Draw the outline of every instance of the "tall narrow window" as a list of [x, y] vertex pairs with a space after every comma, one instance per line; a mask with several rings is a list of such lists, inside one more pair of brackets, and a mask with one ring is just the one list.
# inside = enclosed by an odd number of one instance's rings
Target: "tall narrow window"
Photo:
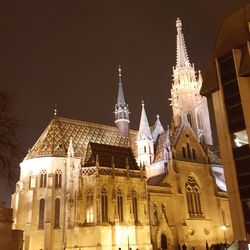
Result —
[[183, 158], [186, 158], [186, 151], [185, 147], [182, 147]]
[[158, 225], [158, 216], [157, 207], [155, 203], [153, 209], [154, 223], [156, 225]]
[[44, 227], [44, 222], [45, 206], [45, 200], [43, 197], [41, 200], [40, 198], [39, 207], [39, 212], [38, 227], [39, 229], [43, 229]]
[[193, 127], [192, 124], [192, 118], [190, 113], [187, 114], [187, 119], [191, 127]]
[[56, 198], [55, 201], [55, 208], [54, 223], [54, 228], [60, 228], [60, 198]]
[[61, 170], [57, 170], [55, 176], [55, 188], [61, 188], [62, 186], [62, 174]]
[[199, 217], [203, 216], [202, 210], [201, 208], [200, 193], [200, 189], [198, 185], [193, 177], [189, 176], [187, 181], [186, 184], [186, 195], [188, 207], [188, 211], [190, 216], [193, 217]]
[[137, 196], [136, 192], [133, 191], [132, 194], [132, 206], [133, 210], [134, 218], [135, 223], [138, 223], [138, 207], [137, 200]]
[[197, 121], [198, 129], [203, 130], [203, 126], [200, 114], [198, 112], [197, 115]]
[[91, 223], [94, 222], [94, 217], [93, 200], [93, 190], [91, 189], [89, 189], [86, 194], [86, 221], [87, 223]]
[[165, 221], [168, 222], [166, 211], [166, 208], [164, 204], [162, 204], [162, 214]]
[[118, 210], [119, 222], [123, 222], [123, 198], [121, 190], [118, 190], [117, 195], [117, 206]]
[[32, 183], [32, 173], [30, 173], [29, 178], [28, 182], [29, 180], [28, 184], [30, 190], [31, 189], [32, 185], [31, 181]]
[[102, 222], [108, 222], [108, 196], [107, 191], [106, 189], [102, 189], [101, 199], [102, 213]]
[[195, 149], [192, 149], [193, 160], [194, 159], [196, 159]]
[[187, 147], [188, 157], [190, 160], [191, 156], [190, 147], [189, 143], [187, 143]]
[[47, 174], [46, 170], [42, 170], [40, 173], [40, 188], [45, 188], [47, 185]]

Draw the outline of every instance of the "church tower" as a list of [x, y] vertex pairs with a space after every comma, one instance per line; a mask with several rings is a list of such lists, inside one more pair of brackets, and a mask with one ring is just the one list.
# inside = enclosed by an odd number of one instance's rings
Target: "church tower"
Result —
[[176, 65], [173, 69], [173, 82], [171, 92], [171, 97], [173, 114], [173, 118], [176, 126], [182, 126], [183, 117], [186, 116], [199, 141], [204, 139], [207, 144], [212, 145], [213, 143], [207, 101], [206, 97], [200, 96], [200, 91], [202, 84], [202, 78], [200, 70], [197, 76], [194, 66], [194, 64], [190, 64], [187, 52], [183, 33], [182, 32], [182, 22], [178, 17], [176, 22], [177, 34], [177, 58]]
[[141, 166], [145, 165], [146, 169], [146, 171], [151, 164], [152, 164], [154, 157], [154, 144], [153, 137], [152, 137], [148, 121], [144, 106], [144, 102], [142, 100], [142, 109], [140, 123], [139, 130], [137, 136], [137, 147], [138, 155], [137, 162], [139, 166]]
[[124, 96], [121, 78], [121, 69], [120, 65], [118, 70], [119, 74], [119, 85], [117, 102], [115, 106], [115, 112], [114, 110], [115, 116], [115, 123], [119, 132], [123, 135], [123, 136], [128, 137], [129, 133], [129, 122], [130, 124], [129, 117], [129, 113], [128, 104], [126, 104]]

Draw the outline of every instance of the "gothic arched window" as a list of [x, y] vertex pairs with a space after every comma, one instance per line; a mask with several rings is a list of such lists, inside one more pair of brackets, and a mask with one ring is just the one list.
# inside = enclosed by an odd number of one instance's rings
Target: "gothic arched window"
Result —
[[187, 181], [186, 184], [186, 193], [188, 208], [189, 215], [192, 217], [194, 217], [199, 216], [197, 217], [203, 216], [201, 208], [200, 195], [200, 189], [194, 178], [191, 176], [189, 176]]
[[192, 149], [193, 160], [194, 159], [196, 159], [195, 149]]
[[162, 204], [162, 213], [163, 217], [167, 224], [168, 221], [166, 212], [166, 208], [164, 204]]
[[32, 172], [29, 173], [28, 186], [30, 190], [32, 187]]
[[62, 171], [61, 170], [57, 170], [55, 176], [55, 188], [61, 188], [62, 186]]
[[44, 227], [44, 223], [45, 207], [45, 200], [43, 197], [41, 200], [40, 198], [39, 207], [39, 212], [38, 227], [39, 229], [43, 229]]
[[191, 157], [190, 146], [188, 142], [187, 145], [187, 149], [188, 157], [190, 160]]
[[54, 228], [60, 228], [60, 198], [56, 198], [55, 200], [55, 204], [54, 217]]
[[86, 194], [86, 222], [89, 223], [95, 222], [94, 221], [94, 213], [93, 202], [93, 198], [94, 194], [92, 189], [89, 189]]
[[192, 118], [190, 113], [187, 114], [187, 119], [191, 127], [193, 127], [192, 124]]
[[40, 188], [45, 188], [47, 185], [47, 174], [46, 170], [42, 170], [40, 173]]
[[201, 116], [198, 112], [197, 115], [197, 123], [198, 129], [203, 130], [203, 125]]
[[132, 197], [132, 207], [134, 216], [134, 220], [136, 224], [138, 221], [138, 208], [137, 199], [137, 195], [135, 191], [133, 191], [131, 195]]
[[103, 188], [102, 191], [101, 195], [101, 199], [102, 215], [102, 222], [108, 222], [108, 197], [107, 190]]
[[119, 189], [117, 193], [117, 207], [119, 219], [119, 222], [123, 222], [123, 198], [121, 190]]
[[156, 203], [155, 205], [154, 203], [153, 212], [154, 224], [157, 225], [158, 225], [158, 221], [159, 223], [158, 219], [158, 215]]

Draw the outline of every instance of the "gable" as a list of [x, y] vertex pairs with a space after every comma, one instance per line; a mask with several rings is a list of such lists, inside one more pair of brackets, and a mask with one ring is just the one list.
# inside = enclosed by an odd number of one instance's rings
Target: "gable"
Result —
[[179, 131], [179, 133], [175, 142], [174, 147], [174, 158], [178, 160], [185, 161], [201, 163], [205, 163], [204, 164], [208, 163], [207, 157], [205, 152], [198, 140], [193, 130], [190, 126], [182, 126]]

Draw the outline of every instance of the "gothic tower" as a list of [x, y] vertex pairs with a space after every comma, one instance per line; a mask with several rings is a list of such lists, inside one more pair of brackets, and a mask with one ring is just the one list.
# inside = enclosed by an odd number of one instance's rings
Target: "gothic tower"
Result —
[[115, 106], [115, 112], [114, 110], [115, 116], [115, 123], [119, 132], [123, 135], [123, 136], [128, 137], [129, 133], [129, 122], [130, 124], [129, 117], [129, 113], [128, 104], [126, 104], [124, 96], [121, 78], [121, 69], [120, 65], [118, 70], [119, 74], [119, 85], [117, 102]]
[[204, 139], [207, 144], [212, 145], [213, 143], [207, 101], [206, 97], [200, 96], [200, 91], [202, 83], [202, 78], [200, 70], [197, 76], [194, 66], [194, 64], [190, 64], [187, 52], [183, 33], [182, 32], [182, 22], [178, 17], [176, 22], [177, 34], [177, 58], [176, 65], [173, 69], [173, 82], [171, 92], [171, 97], [173, 114], [173, 118], [176, 126], [182, 126], [183, 117], [186, 116], [199, 141]]
[[154, 142], [151, 133], [147, 117], [144, 106], [144, 102], [142, 100], [142, 109], [140, 122], [139, 129], [137, 136], [137, 142], [136, 140], [137, 146], [138, 156], [137, 161], [139, 166], [146, 166], [146, 170], [149, 168], [152, 163], [154, 156]]

